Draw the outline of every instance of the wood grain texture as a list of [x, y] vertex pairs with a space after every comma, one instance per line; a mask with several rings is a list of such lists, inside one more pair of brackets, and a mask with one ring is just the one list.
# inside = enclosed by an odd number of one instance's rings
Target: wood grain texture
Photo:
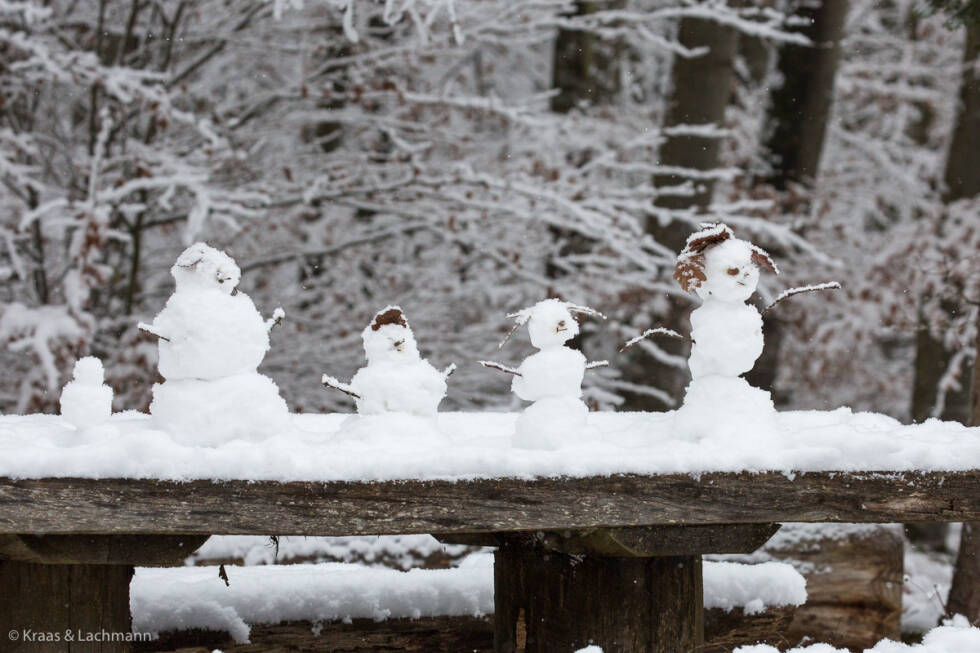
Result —
[[208, 536], [200, 535], [24, 535], [0, 534], [0, 559], [5, 559], [42, 564], [118, 565], [164, 566], [180, 565], [191, 553], [204, 544]]
[[[79, 642], [81, 638], [112, 638], [112, 633], [125, 634], [131, 631], [129, 604], [129, 586], [133, 571], [133, 567], [120, 565], [53, 565], [0, 561], [0, 650], [6, 653], [126, 653], [132, 649], [128, 642]], [[33, 641], [28, 632], [58, 633], [58, 641]], [[7, 634], [13, 630], [19, 634], [14, 641]], [[74, 641], [69, 641], [65, 634], [70, 633]]]
[[808, 596], [806, 604], [797, 609], [793, 622], [785, 632], [789, 643], [800, 643], [807, 637], [818, 636], [819, 640], [840, 648], [863, 651], [885, 638], [899, 639], [901, 634], [904, 541], [900, 533], [891, 527], [883, 526], [877, 532], [853, 534], [842, 538], [831, 537], [797, 542], [790, 548], [766, 550], [775, 559], [804, 565]]
[[590, 645], [619, 653], [673, 653], [696, 650], [704, 641], [702, 568], [700, 556], [650, 557], [610, 557], [569, 555], [506, 543], [495, 552], [495, 653], [553, 653], [559, 651], [575, 651]]
[[980, 521], [980, 471], [940, 473], [806, 473], [788, 477], [779, 473], [712, 473], [699, 476], [677, 475], [534, 479], [491, 479], [460, 482], [424, 481], [361, 483], [164, 481], [120, 479], [0, 479], [0, 533], [27, 534], [64, 533], [328, 535], [495, 532], [662, 525], [791, 522], [869, 522]]

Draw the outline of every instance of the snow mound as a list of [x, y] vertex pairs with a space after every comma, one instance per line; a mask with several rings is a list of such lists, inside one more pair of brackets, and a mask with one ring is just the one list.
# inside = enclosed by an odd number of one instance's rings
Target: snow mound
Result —
[[[977, 653], [980, 649], [980, 629], [970, 626], [966, 618], [959, 615], [945, 622], [943, 626], [937, 627], [925, 634], [921, 644], [906, 644], [889, 640], [883, 640], [870, 649], [865, 649], [864, 653]], [[845, 649], [838, 649], [826, 644], [814, 644], [791, 649], [784, 653], [850, 653]], [[734, 653], [779, 653], [778, 649], [767, 645], [755, 645], [736, 648]]]
[[[196, 441], [160, 429], [145, 413], [117, 412], [103, 426], [105, 436], [79, 439], [76, 430], [61, 417], [49, 415], [0, 416], [0, 476], [16, 478], [66, 477], [304, 481], [458, 480], [481, 478], [581, 477], [625, 473], [646, 474], [779, 471], [789, 474], [812, 471], [871, 472], [936, 472], [980, 469], [980, 428], [935, 420], [908, 426], [884, 415], [838, 410], [775, 413], [777, 437], [760, 446], [751, 421], [741, 425], [743, 437], [726, 437], [740, 425], [720, 424], [697, 437], [677, 428], [673, 413], [588, 413], [584, 427], [555, 450], [520, 449], [512, 443], [516, 413], [440, 413], [437, 420], [405, 419], [390, 414], [373, 442], [344, 437], [342, 426], [349, 415], [290, 415], [283, 429], [266, 431], [250, 440]], [[246, 409], [231, 401], [229, 408]]]
[[[229, 585], [224, 585], [215, 567], [137, 568], [129, 591], [134, 632], [162, 632], [197, 628], [229, 632], [237, 642], [247, 642], [251, 624], [277, 624], [286, 621], [348, 621], [365, 617], [379, 621], [394, 618], [419, 618], [429, 616], [480, 616], [493, 613], [493, 556], [489, 553], [477, 553], [466, 558], [457, 568], [434, 570], [413, 569], [406, 572], [344, 563], [243, 567], [228, 567]], [[807, 599], [803, 578], [788, 565], [773, 562], [756, 566], [727, 563], [704, 564], [704, 606], [727, 609], [742, 607], [751, 614], [768, 606], [799, 605]]]

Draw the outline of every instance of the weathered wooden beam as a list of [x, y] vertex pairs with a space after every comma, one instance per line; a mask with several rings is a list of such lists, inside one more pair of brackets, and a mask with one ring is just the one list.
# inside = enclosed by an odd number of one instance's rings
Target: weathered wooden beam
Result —
[[208, 536], [198, 535], [24, 535], [0, 534], [0, 558], [38, 564], [59, 564], [163, 566], [179, 564], [205, 542]]
[[[684, 526], [647, 526], [612, 528], [566, 529], [559, 531], [540, 531], [526, 534], [536, 545], [548, 550], [575, 555], [595, 555], [617, 557], [648, 557], [685, 555], [711, 553], [751, 553], [766, 543], [779, 528], [780, 524], [754, 524], [750, 523]], [[435, 536], [446, 544], [460, 544], [476, 546], [496, 546], [515, 537], [517, 533], [452, 533]]]
[[506, 532], [656, 525], [796, 522], [869, 522], [980, 521], [980, 470], [942, 473], [742, 473], [710, 473], [699, 475], [620, 475], [607, 477], [450, 481], [407, 481], [364, 483], [162, 481], [119, 479], [0, 479], [0, 533], [54, 533], [354, 535], [361, 534]]

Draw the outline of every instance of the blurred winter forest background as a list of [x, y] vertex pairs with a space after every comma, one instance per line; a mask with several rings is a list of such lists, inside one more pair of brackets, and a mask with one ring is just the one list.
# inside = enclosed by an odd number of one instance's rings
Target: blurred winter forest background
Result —
[[794, 297], [766, 315], [766, 352], [750, 376], [784, 407], [872, 409], [909, 421], [935, 416], [967, 420], [980, 297], [980, 26], [976, 3], [917, 0], [610, 0], [593, 2], [564, 0], [1, 0], [0, 10], [0, 412], [53, 411], [75, 358], [90, 353], [103, 359], [118, 409], [146, 409], [155, 377], [156, 346], [135, 327], [159, 312], [174, 286], [167, 270], [185, 245], [202, 239], [232, 254], [244, 270], [242, 286], [267, 316], [279, 304], [287, 311], [263, 367], [295, 411], [352, 410], [346, 398], [319, 386], [321, 372], [347, 378], [364, 361], [359, 332], [380, 307], [399, 302], [433, 364], [459, 363], [442, 409], [513, 408], [508, 379], [473, 363], [482, 357], [517, 363], [530, 349], [520, 335], [498, 354], [495, 348], [510, 326], [504, 315], [549, 294], [591, 305], [610, 316], [606, 322], [586, 321], [580, 343], [592, 359], [610, 358], [612, 366], [589, 373], [587, 397], [596, 408], [664, 410], [676, 404], [687, 381], [686, 345], [649, 340], [619, 356], [617, 346], [646, 328], [661, 325], [687, 332], [692, 301], [671, 278], [674, 257], [699, 222], [720, 219], [776, 256], [782, 275], [763, 277], [761, 304], [794, 284], [838, 280], [845, 290]]

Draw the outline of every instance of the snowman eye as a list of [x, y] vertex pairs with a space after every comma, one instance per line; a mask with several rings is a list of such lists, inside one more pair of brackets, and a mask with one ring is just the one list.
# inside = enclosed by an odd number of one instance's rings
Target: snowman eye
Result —
[[726, 271], [729, 275], [734, 276], [738, 274], [739, 272], [739, 268], [730, 268]]

